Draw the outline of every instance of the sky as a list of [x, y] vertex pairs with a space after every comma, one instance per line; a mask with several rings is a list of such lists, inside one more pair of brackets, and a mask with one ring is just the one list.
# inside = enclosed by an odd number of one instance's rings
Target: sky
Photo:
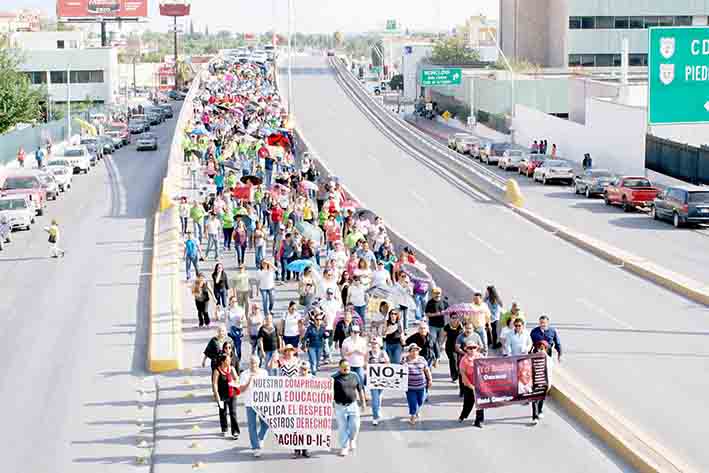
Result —
[[[344, 0], [292, 0], [295, 14], [295, 30], [307, 33], [330, 33], [335, 31], [358, 32], [382, 29], [387, 19], [396, 19], [404, 28], [419, 29], [450, 29], [458, 24], [462, 24], [467, 17], [481, 13], [497, 19], [499, 8], [498, 0]], [[192, 0], [192, 19], [197, 29], [203, 30], [205, 24], [209, 24], [210, 32], [222, 30], [245, 32], [262, 32], [272, 29], [274, 22], [274, 6], [276, 27], [280, 31], [287, 31], [287, 10], [288, 0]], [[2, 0], [2, 10], [24, 8], [40, 8], [53, 15], [55, 11], [56, 0]], [[164, 30], [168, 23], [167, 19], [158, 17], [157, 10], [158, 0], [149, 0], [151, 16], [148, 27], [153, 30]]]

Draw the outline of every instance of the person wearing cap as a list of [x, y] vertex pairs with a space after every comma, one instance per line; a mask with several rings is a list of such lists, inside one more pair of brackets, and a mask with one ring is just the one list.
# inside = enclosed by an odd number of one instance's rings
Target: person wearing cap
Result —
[[441, 341], [444, 335], [443, 330], [445, 326], [445, 316], [443, 313], [449, 306], [448, 302], [442, 298], [442, 290], [438, 286], [431, 289], [431, 297], [425, 305], [424, 313], [428, 321], [429, 329], [433, 343], [434, 367], [436, 367], [440, 358], [441, 345]]
[[364, 369], [366, 362], [366, 356], [368, 352], [367, 342], [366, 339], [360, 336], [361, 327], [356, 323], [352, 323], [351, 330], [351, 335], [343, 341], [341, 349], [343, 358], [347, 360], [352, 371], [360, 376], [363, 381], [365, 377]]
[[421, 348], [415, 343], [411, 343], [406, 348], [407, 353], [402, 362], [406, 367], [408, 371], [408, 387], [406, 395], [409, 412], [409, 423], [413, 426], [420, 417], [420, 410], [424, 403], [427, 390], [430, 390], [432, 385], [432, 378], [428, 363], [420, 354]]
[[[381, 349], [381, 340], [377, 337], [373, 337], [370, 342], [370, 347], [368, 355], [368, 365], [377, 364], [390, 364], [389, 356]], [[377, 426], [382, 416], [381, 413], [381, 409], [382, 389], [370, 389], [371, 399], [372, 421], [372, 425]]]
[[351, 371], [351, 367], [346, 359], [341, 359], [339, 365], [338, 371], [332, 376], [333, 380], [335, 411], [337, 423], [337, 438], [341, 456], [347, 456], [349, 451], [357, 448], [357, 439], [360, 427], [360, 408], [357, 402], [359, 398], [363, 409], [366, 405], [364, 391], [363, 378]]
[[[467, 419], [475, 405], [475, 376], [474, 363], [475, 359], [482, 357], [478, 343], [472, 340], [465, 342], [464, 350], [464, 354], [461, 358], [459, 366], [460, 377], [463, 387], [463, 407], [458, 419], [461, 423]], [[474, 425], [479, 428], [483, 428], [484, 416], [484, 409], [476, 409]]]
[[316, 315], [312, 323], [307, 328], [303, 339], [306, 351], [307, 351], [310, 369], [313, 375], [316, 376], [319, 368], [320, 360], [322, 356], [323, 348], [329, 336], [329, 334], [323, 322], [321, 315]]

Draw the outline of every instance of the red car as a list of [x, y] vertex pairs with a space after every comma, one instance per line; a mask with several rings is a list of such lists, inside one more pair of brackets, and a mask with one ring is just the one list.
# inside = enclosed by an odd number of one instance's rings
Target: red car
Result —
[[33, 202], [37, 215], [43, 215], [47, 200], [46, 189], [39, 177], [33, 173], [18, 173], [7, 176], [0, 190], [0, 196], [24, 195], [28, 195], [30, 200]]
[[105, 127], [107, 132], [119, 132], [124, 145], [128, 145], [131, 141], [131, 135], [129, 130], [127, 124], [120, 122], [112, 122]]
[[624, 176], [614, 180], [611, 184], [607, 186], [604, 192], [604, 198], [606, 205], [621, 205], [626, 213], [637, 208], [647, 208], [651, 207], [660, 190], [653, 186], [649, 179], [643, 176]]
[[554, 159], [551, 155], [535, 154], [528, 154], [519, 162], [518, 171], [520, 175], [524, 174], [526, 177], [531, 178], [534, 174], [535, 169], [545, 160], [550, 159]]

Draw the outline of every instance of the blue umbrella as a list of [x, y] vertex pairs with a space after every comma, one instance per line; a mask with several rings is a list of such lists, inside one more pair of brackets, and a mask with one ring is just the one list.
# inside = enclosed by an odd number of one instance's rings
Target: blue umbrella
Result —
[[194, 128], [190, 133], [190, 134], [195, 135], [206, 135], [207, 133], [207, 131], [203, 128]]
[[298, 231], [302, 234], [304, 238], [318, 242], [322, 239], [322, 231], [320, 228], [306, 222], [298, 222], [295, 226]]
[[298, 273], [302, 273], [306, 267], [316, 266], [312, 260], [306, 259], [300, 259], [302, 260], [297, 260], [290, 263], [286, 266], [286, 270]]

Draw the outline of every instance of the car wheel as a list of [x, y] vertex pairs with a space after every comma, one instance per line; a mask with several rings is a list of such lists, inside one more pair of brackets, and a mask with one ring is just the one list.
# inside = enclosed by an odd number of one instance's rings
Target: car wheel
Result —
[[542, 183], [544, 186], [548, 185], [548, 183], [546, 175], [544, 175], [542, 179]]
[[609, 206], [611, 205], [611, 202], [607, 193], [606, 194], [605, 192], [603, 196], [605, 204]]
[[[34, 217], [33, 217], [30, 222], [32, 224], [34, 224], [36, 220]], [[28, 224], [27, 229], [31, 228], [30, 227]]]
[[576, 195], [580, 194], [580, 190], [577, 184], [574, 184], [574, 191], [575, 195]]
[[625, 198], [623, 198], [622, 203], [622, 207], [623, 211], [627, 213], [631, 211], [632, 209], [632, 208], [629, 204]]
[[38, 208], [37, 215], [40, 216], [44, 215], [44, 208], [40, 208], [39, 210]]
[[585, 197], [588, 199], [590, 199], [592, 195], [591, 194], [590, 189], [588, 186], [585, 191]]
[[683, 223], [680, 217], [676, 211], [673, 215], [673, 225], [675, 228], [679, 228], [681, 227]]

